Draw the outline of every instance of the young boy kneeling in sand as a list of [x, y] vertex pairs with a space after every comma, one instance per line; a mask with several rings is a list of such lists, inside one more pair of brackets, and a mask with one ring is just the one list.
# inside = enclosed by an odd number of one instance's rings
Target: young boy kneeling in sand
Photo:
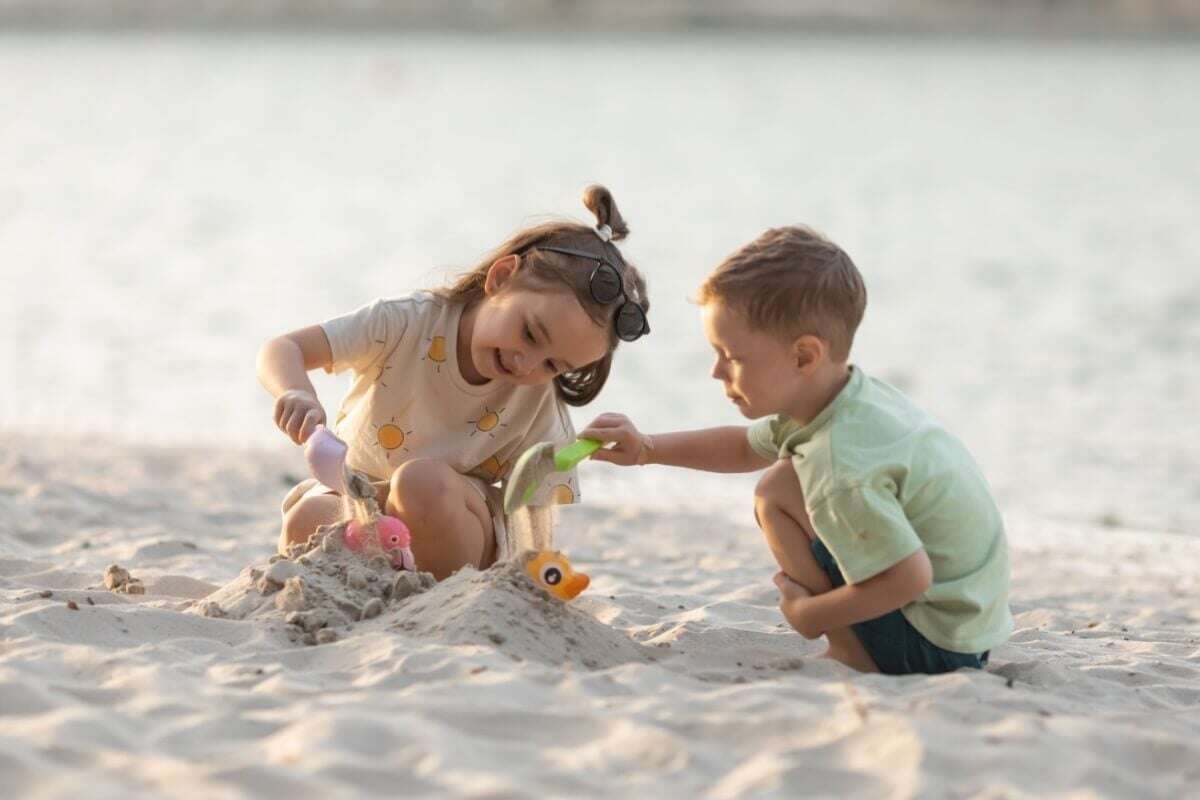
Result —
[[755, 492], [755, 515], [781, 571], [775, 576], [783, 616], [806, 638], [828, 637], [828, 655], [858, 670], [895, 674], [936, 673], [986, 665], [989, 650], [1007, 639], [1013, 625], [1007, 602], [1009, 576], [1007, 548], [1001, 517], [983, 476], [963, 445], [896, 389], [848, 363], [851, 344], [867, 303], [861, 275], [844, 250], [805, 227], [773, 228], [725, 260], [706, 280], [699, 291], [705, 332], [717, 355], [712, 374], [745, 417], [759, 420], [753, 424], [645, 436], [622, 414], [601, 414], [581, 436], [616, 443], [592, 458], [622, 465], [662, 464], [721, 472], [766, 471]]

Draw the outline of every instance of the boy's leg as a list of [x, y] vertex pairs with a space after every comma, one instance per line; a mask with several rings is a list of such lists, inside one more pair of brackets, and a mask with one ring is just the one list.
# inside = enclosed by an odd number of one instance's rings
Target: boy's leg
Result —
[[[815, 535], [806, 511], [802, 490], [790, 460], [782, 459], [768, 469], [755, 489], [755, 513], [756, 519], [781, 570], [792, 580], [813, 594], [823, 594], [834, 587], [825, 571], [816, 561], [811, 548]], [[825, 632], [830, 646], [826, 655], [861, 671], [874, 672], [879, 670], [852, 629], [848, 627]]]
[[419, 569], [430, 572], [440, 581], [467, 564], [480, 568], [488, 567], [495, 559], [496, 548], [494, 528], [488, 504], [469, 478], [458, 473], [445, 462], [431, 459], [417, 459], [403, 464], [393, 473], [386, 502], [386, 513], [402, 518], [412, 532], [412, 550]]

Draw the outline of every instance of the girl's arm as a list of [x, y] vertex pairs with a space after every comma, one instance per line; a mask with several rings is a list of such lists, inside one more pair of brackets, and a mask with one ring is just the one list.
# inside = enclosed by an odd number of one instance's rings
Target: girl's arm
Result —
[[276, 399], [274, 417], [276, 425], [296, 443], [300, 444], [307, 440], [316, 426], [326, 421], [326, 414], [307, 375], [308, 370], [330, 367], [332, 360], [332, 351], [327, 337], [321, 326], [309, 326], [269, 340], [259, 350], [257, 360], [257, 372], [260, 382]]
[[612, 448], [598, 450], [591, 459], [628, 466], [654, 463], [723, 473], [750, 472], [766, 468], [775, 462], [761, 456], [752, 449], [747, 438], [747, 427], [731, 426], [649, 435], [640, 433], [628, 418], [619, 414], [603, 414], [580, 434], [581, 438], [591, 438], [615, 443]]

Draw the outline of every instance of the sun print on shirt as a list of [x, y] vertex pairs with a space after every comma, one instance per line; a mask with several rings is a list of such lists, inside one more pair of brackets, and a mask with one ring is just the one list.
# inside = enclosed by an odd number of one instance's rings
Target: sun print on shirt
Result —
[[501, 415], [505, 409], [502, 407], [497, 411], [492, 411], [485, 405], [483, 414], [476, 420], [468, 420], [468, 422], [474, 426], [470, 435], [472, 437], [478, 432], [483, 432], [494, 438], [492, 431], [498, 427], [507, 427], [506, 423], [500, 421]]
[[575, 503], [576, 493], [568, 478], [568, 481], [555, 485], [550, 492], [551, 504], [556, 505], [567, 505]]
[[393, 416], [389, 422], [376, 426], [376, 443], [387, 452], [386, 456], [390, 459], [392, 453], [398, 450], [410, 452], [405, 445], [408, 438], [413, 432], [412, 430], [405, 431], [396, 421]]
[[440, 373], [441, 367], [447, 361], [446, 341], [445, 337], [440, 335], [431, 337], [429, 346], [425, 354], [421, 360], [427, 360], [434, 363], [436, 371]]
[[511, 461], [500, 461], [499, 453], [488, 458], [475, 469], [494, 481], [500, 480], [507, 472], [511, 465]]
[[[378, 372], [374, 381], [387, 389], [388, 385], [383, 379], [386, 372], [391, 369], [390, 361], [397, 348], [400, 346], [398, 341], [387, 354], [383, 356], [376, 368]], [[386, 343], [384, 340], [375, 340], [376, 344], [382, 345]]]

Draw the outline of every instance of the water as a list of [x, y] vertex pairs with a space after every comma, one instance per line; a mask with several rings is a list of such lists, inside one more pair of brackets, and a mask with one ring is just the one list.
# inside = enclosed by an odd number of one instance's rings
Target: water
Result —
[[[251, 446], [282, 443], [254, 374], [255, 348], [269, 336], [351, 309], [371, 298], [438, 283], [539, 213], [584, 214], [577, 191], [594, 179], [611, 186], [634, 231], [626, 249], [651, 280], [653, 336], [621, 350], [613, 380], [593, 410], [624, 410], [651, 431], [740, 421], [707, 374], [710, 354], [689, 296], [711, 265], [769, 225], [808, 221], [847, 247], [864, 273], [872, 296], [854, 360], [898, 384], [960, 435], [977, 455], [1006, 509], [1166, 531], [1200, 533], [1200, 386], [1196, 366], [1200, 352], [1200, 50], [1183, 44], [908, 38], [459, 36], [79, 35], [6, 34], [0, 48], [0, 428]], [[654, 472], [664, 495], [688, 485], [676, 472]], [[326, 406], [336, 406], [340, 382], [319, 378]]]

